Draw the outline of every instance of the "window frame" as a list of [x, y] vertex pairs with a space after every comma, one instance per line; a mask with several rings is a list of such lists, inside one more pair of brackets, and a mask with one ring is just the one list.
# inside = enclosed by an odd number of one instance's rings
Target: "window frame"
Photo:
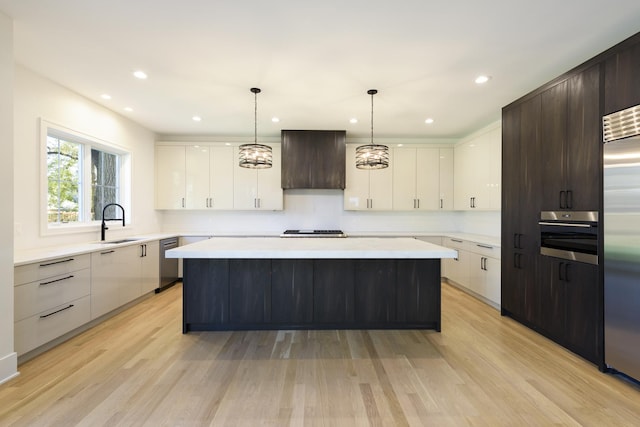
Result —
[[[112, 154], [118, 155], [119, 159], [118, 172], [120, 199], [119, 203], [126, 209], [125, 226], [132, 226], [131, 203], [131, 153], [123, 147], [118, 145], [72, 129], [45, 119], [40, 118], [40, 204], [39, 208], [40, 226], [40, 234], [44, 236], [94, 232], [100, 232], [101, 220], [89, 220], [91, 209], [89, 202], [91, 198], [91, 150], [95, 149]], [[82, 201], [79, 216], [85, 220], [72, 223], [49, 223], [47, 214], [48, 206], [47, 144], [48, 135], [64, 139], [70, 142], [82, 144], [81, 191], [78, 199]]]

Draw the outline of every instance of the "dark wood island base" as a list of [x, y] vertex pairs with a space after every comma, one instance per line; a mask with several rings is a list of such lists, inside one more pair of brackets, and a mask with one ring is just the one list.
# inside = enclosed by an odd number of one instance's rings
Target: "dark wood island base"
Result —
[[183, 300], [183, 334], [192, 331], [289, 329], [431, 329], [441, 331], [441, 259], [234, 259], [184, 258]]

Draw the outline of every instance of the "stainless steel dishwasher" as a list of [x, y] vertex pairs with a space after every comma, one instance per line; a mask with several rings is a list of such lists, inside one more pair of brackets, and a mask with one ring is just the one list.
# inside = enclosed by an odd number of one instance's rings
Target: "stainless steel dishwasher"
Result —
[[166, 258], [165, 253], [167, 250], [178, 247], [178, 237], [165, 239], [160, 240], [160, 285], [158, 289], [156, 289], [156, 293], [158, 293], [173, 285], [179, 279], [178, 274], [178, 258]]

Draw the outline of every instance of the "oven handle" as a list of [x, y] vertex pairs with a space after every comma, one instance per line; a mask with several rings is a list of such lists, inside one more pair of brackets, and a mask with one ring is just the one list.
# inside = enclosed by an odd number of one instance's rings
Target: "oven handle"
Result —
[[593, 226], [588, 224], [576, 223], [570, 223], [550, 222], [545, 222], [541, 221], [540, 220], [539, 225], [558, 226], [576, 227], [579, 228], [592, 228]]

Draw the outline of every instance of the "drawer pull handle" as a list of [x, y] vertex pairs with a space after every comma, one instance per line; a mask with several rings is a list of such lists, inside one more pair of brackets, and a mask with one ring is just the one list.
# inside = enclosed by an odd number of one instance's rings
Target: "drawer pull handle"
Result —
[[459, 243], [463, 243], [463, 242], [462, 240], [452, 239], [454, 238], [450, 239], [451, 241]]
[[44, 267], [58, 264], [63, 263], [69, 262], [74, 260], [74, 258], [69, 258], [69, 259], [58, 261], [42, 264], [38, 265], [41, 267]]
[[478, 244], [476, 245], [479, 247], [489, 249], [493, 249], [493, 247], [488, 245]]
[[113, 250], [109, 250], [111, 251], [100, 252], [101, 255], [104, 255], [116, 252]]
[[75, 306], [72, 304], [69, 305], [69, 306], [58, 310], [54, 312], [50, 313], [46, 315], [41, 315], [40, 317], [41, 319], [46, 318], [53, 315], [69, 309]]
[[47, 285], [58, 282], [70, 279], [74, 277], [75, 276], [71, 275], [66, 277], [53, 280], [47, 282], [43, 282], [38, 285], [42, 286]]

